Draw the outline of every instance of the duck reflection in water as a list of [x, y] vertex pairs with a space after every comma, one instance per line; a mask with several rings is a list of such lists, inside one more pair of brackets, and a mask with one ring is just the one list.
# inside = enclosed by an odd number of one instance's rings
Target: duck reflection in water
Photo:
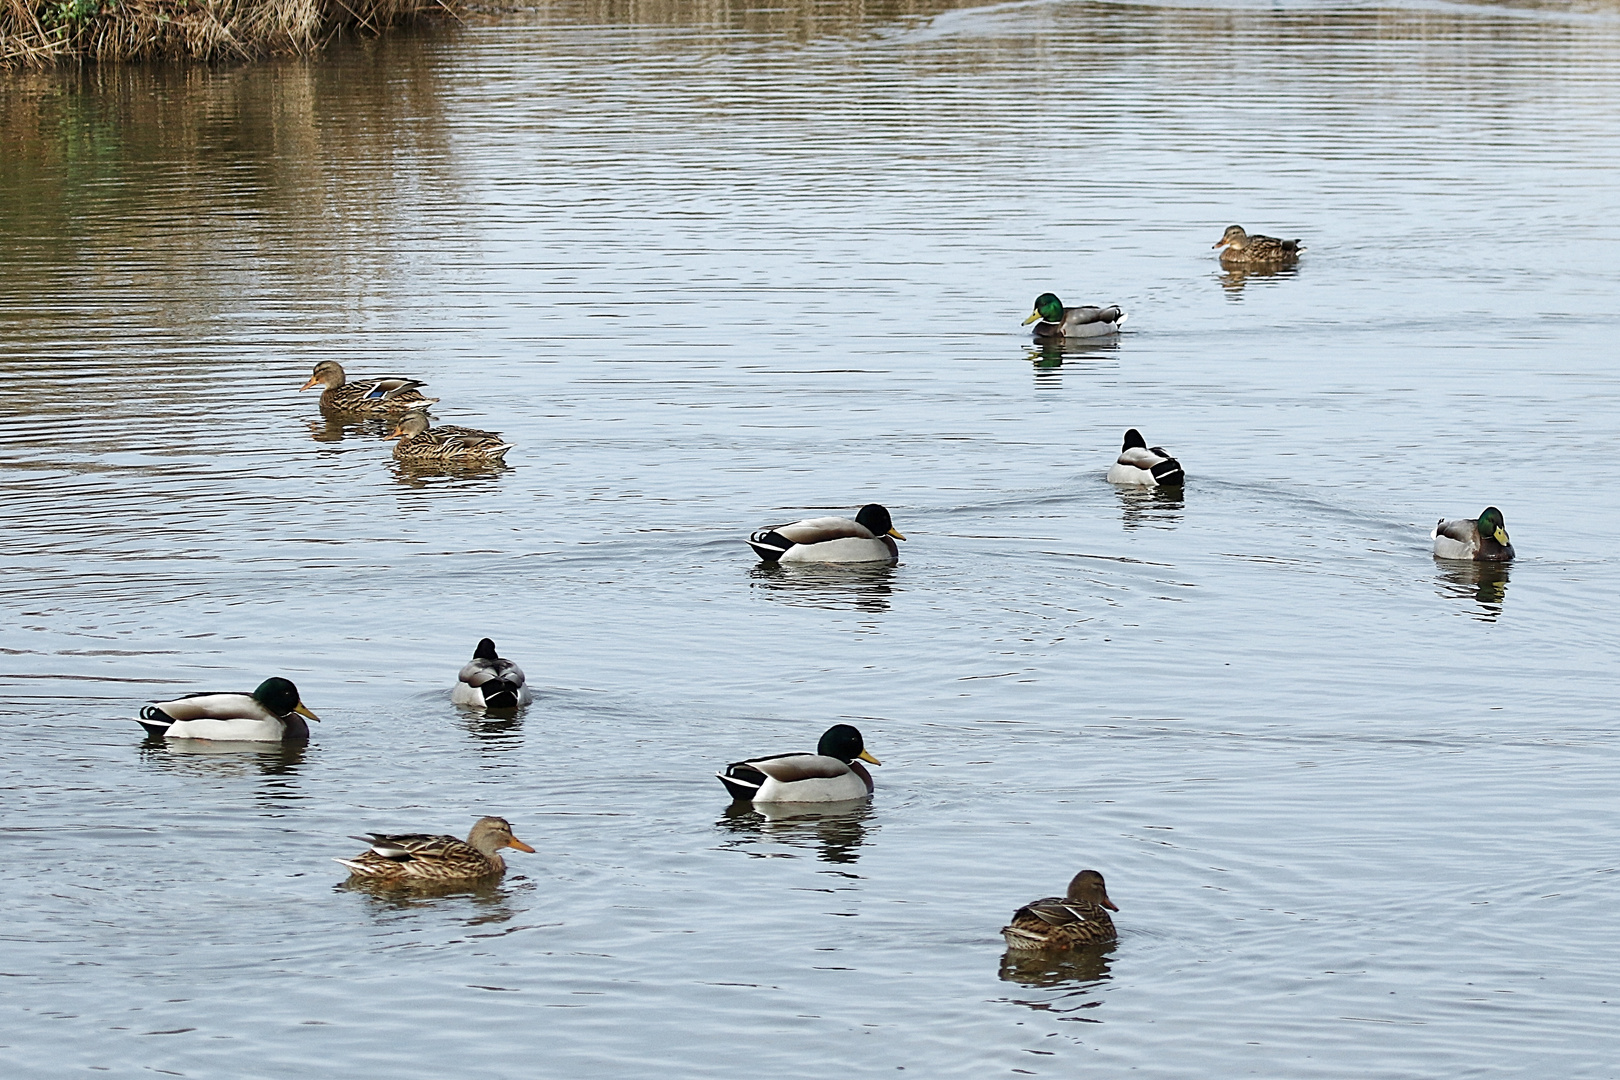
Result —
[[877, 563], [798, 563], [762, 562], [749, 569], [751, 588], [762, 597], [794, 606], [878, 613], [888, 612], [897, 568], [893, 565]]
[[1465, 609], [1477, 621], [1494, 622], [1501, 615], [1507, 589], [1511, 564], [1504, 562], [1470, 562], [1436, 560], [1440, 597], [1477, 601], [1478, 609]]
[[385, 439], [391, 429], [387, 420], [380, 417], [371, 418], [337, 414], [326, 414], [320, 421], [306, 420], [313, 441], [327, 443], [335, 443], [347, 438], [359, 437]]
[[503, 752], [519, 748], [522, 744], [522, 720], [519, 714], [520, 710], [516, 707], [507, 709], [490, 708], [474, 715], [468, 710], [462, 710], [461, 723], [465, 730], [480, 743], [482, 749], [494, 752]]
[[[1082, 987], [1107, 980], [1110, 976], [1110, 955], [1116, 943], [1112, 942], [1059, 952], [1030, 952], [1009, 950], [1001, 957], [999, 975], [1001, 980], [1032, 988]], [[1069, 1004], [1066, 1009], [1062, 1004], [1052, 1001], [1018, 1002], [1034, 1009], [1064, 1011], [1068, 1008], [1087, 1008], [1097, 1006], [1101, 1001], [1088, 998], [1084, 1004]]]
[[239, 775], [254, 771], [266, 776], [295, 776], [303, 764], [308, 746], [305, 742], [268, 743], [186, 739], [169, 740], [160, 735], [149, 735], [140, 746], [142, 760], [146, 763], [176, 771], [216, 775], [221, 772]]
[[1028, 356], [1033, 366], [1038, 382], [1059, 372], [1064, 366], [1065, 360], [1080, 361], [1117, 361], [1120, 344], [1118, 337], [1104, 339], [1057, 339], [1042, 341], [1028, 349]]
[[718, 828], [738, 836], [729, 846], [745, 848], [766, 840], [797, 847], [817, 845], [817, 858], [821, 861], [838, 864], [852, 864], [858, 861], [860, 850], [865, 841], [872, 810], [870, 800], [862, 799], [847, 803], [797, 804], [733, 802], [716, 823]]
[[1297, 276], [1299, 269], [1298, 264], [1284, 265], [1233, 266], [1224, 268], [1217, 276], [1220, 284], [1227, 298], [1235, 301], [1242, 299], [1241, 295], [1246, 283], [1251, 279], [1259, 279], [1260, 283], [1268, 284], [1273, 283], [1273, 279], [1285, 279]]
[[391, 463], [391, 471], [395, 480], [403, 486], [419, 489], [427, 489], [452, 484], [461, 485], [471, 481], [483, 481], [482, 487], [491, 488], [495, 485], [487, 482], [497, 480], [506, 473], [512, 471], [512, 467], [501, 463], [468, 464], [430, 463], [408, 463], [395, 461]]
[[1127, 530], [1149, 528], [1170, 529], [1180, 522], [1185, 505], [1183, 487], [1168, 488], [1115, 487], [1120, 503], [1123, 527]]
[[367, 912], [381, 921], [392, 922], [429, 914], [440, 916], [450, 911], [467, 917], [457, 919], [469, 927], [498, 925], [512, 920], [518, 911], [512, 905], [512, 893], [535, 888], [533, 884], [511, 876], [502, 880], [454, 884], [431, 887], [417, 886], [407, 891], [352, 877], [333, 886], [335, 892], [359, 893], [365, 897]]

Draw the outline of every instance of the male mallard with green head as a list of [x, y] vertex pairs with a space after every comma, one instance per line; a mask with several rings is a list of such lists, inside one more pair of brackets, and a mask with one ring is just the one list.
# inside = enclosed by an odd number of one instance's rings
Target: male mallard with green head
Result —
[[154, 702], [141, 710], [138, 722], [153, 736], [202, 739], [221, 741], [304, 742], [310, 738], [306, 720], [320, 719], [303, 705], [296, 686], [285, 678], [273, 677], [263, 681], [252, 693], [196, 693], [169, 701]]
[[1295, 261], [1301, 252], [1308, 250], [1296, 239], [1284, 240], [1262, 235], [1249, 235], [1241, 225], [1231, 225], [1225, 231], [1221, 239], [1214, 244], [1212, 248], [1225, 248], [1220, 257], [1222, 265], [1235, 265], [1280, 264]]
[[424, 397], [417, 388], [425, 385], [422, 381], [399, 376], [375, 377], [360, 377], [350, 383], [342, 366], [335, 361], [325, 360], [315, 364], [312, 376], [300, 389], [306, 390], [318, 384], [324, 386], [320, 399], [321, 409], [331, 412], [375, 414], [397, 413], [416, 408], [426, 408], [440, 399]]
[[498, 433], [450, 425], [433, 427], [428, 413], [421, 409], [413, 409], [401, 417], [388, 439], [399, 440], [393, 451], [396, 460], [409, 464], [471, 465], [500, 463], [512, 445], [504, 442]]
[[1440, 520], [1431, 532], [1434, 554], [1437, 558], [1483, 562], [1507, 562], [1516, 556], [1505, 527], [1502, 511], [1491, 505], [1476, 519]]
[[506, 846], [532, 854], [535, 849], [515, 837], [509, 822], [499, 817], [487, 816], [476, 822], [465, 841], [450, 835], [412, 834], [370, 834], [353, 838], [369, 844], [371, 849], [351, 859], [335, 859], [351, 870], [351, 878], [376, 883], [404, 886], [426, 886], [478, 882], [503, 875], [507, 867], [499, 851]]
[[1065, 307], [1055, 294], [1043, 293], [1036, 299], [1033, 312], [1022, 324], [1037, 323], [1032, 333], [1038, 341], [1102, 336], [1116, 333], [1128, 316], [1117, 305], [1105, 307], [1089, 306]]
[[809, 519], [759, 530], [752, 534], [748, 542], [760, 559], [766, 562], [828, 562], [832, 563], [893, 562], [898, 561], [898, 549], [894, 541], [907, 539], [893, 525], [889, 512], [881, 504], [867, 504], [858, 511], [855, 518], [831, 517]]
[[482, 638], [477, 646], [473, 658], [460, 670], [457, 684], [452, 693], [452, 703], [478, 708], [514, 708], [530, 702], [531, 698], [523, 671], [514, 661], [500, 657], [491, 638]]
[[1182, 487], [1186, 481], [1181, 465], [1161, 447], [1148, 447], [1143, 437], [1137, 429], [1131, 428], [1125, 434], [1121, 453], [1107, 473], [1108, 482], [1121, 485], [1137, 485], [1151, 487]]
[[861, 732], [850, 724], [837, 724], [827, 730], [820, 739], [816, 753], [789, 753], [756, 758], [730, 764], [717, 776], [734, 799], [762, 803], [793, 803], [840, 802], [866, 798], [875, 789], [872, 777], [860, 763], [882, 764], [866, 750]]
[[1071, 949], [1076, 947], [1110, 942], [1116, 939], [1116, 931], [1107, 911], [1119, 911], [1107, 894], [1103, 876], [1095, 870], [1083, 870], [1070, 881], [1066, 896], [1041, 899], [1021, 907], [1002, 931], [1009, 949], [1022, 951]]

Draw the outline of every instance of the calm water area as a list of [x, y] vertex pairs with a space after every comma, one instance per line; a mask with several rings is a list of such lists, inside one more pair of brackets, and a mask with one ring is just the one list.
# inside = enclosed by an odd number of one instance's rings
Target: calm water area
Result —
[[[1620, 861], [1615, 659], [1620, 643], [1620, 8], [1611, 3], [903, 3], [790, 0], [773, 5], [580, 0], [247, 67], [155, 66], [5, 75], [0, 104], [0, 1062], [4, 1076], [711, 1078], [715, 1076], [1601, 1078], [1620, 1076]], [[394, 465], [384, 424], [327, 421], [301, 383], [327, 357], [356, 373], [422, 377], [442, 422], [498, 430], [514, 445], [503, 471], [427, 476]], [[342, 886], [360, 831], [456, 832], [501, 813], [530, 845], [498, 887], [399, 899]], [[804, 748], [834, 721], [855, 723], [882, 764], [870, 807], [824, 815], [732, 807], [713, 771], [741, 757]], [[132, 722], [146, 700], [247, 688], [283, 674], [321, 718], [307, 747], [163, 745]], [[752, 528], [882, 501], [907, 539], [894, 568], [765, 568], [741, 541]], [[1106, 874], [1120, 939], [1073, 963], [1005, 958], [999, 926], [1087, 866]], [[537, 700], [517, 714], [485, 717], [449, 703], [456, 672], [485, 634], [527, 669]], [[1018, 325], [1041, 291], [1130, 312], [1118, 340], [1043, 354]], [[1496, 574], [1434, 561], [1430, 526], [1499, 505], [1520, 557]], [[1178, 455], [1190, 479], [1180, 495], [1118, 491], [1102, 479], [1129, 425]], [[1297, 270], [1223, 273], [1211, 245], [1232, 222], [1308, 244]]]

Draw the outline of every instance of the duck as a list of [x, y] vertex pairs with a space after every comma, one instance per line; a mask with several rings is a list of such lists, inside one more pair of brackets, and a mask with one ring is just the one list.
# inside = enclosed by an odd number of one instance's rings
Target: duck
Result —
[[492, 639], [486, 637], [480, 640], [471, 659], [460, 671], [457, 685], [452, 692], [452, 703], [478, 708], [512, 708], [529, 703], [533, 699], [525, 683], [525, 675], [515, 662], [499, 657]]
[[335, 361], [323, 360], [315, 365], [311, 378], [299, 389], [306, 390], [318, 384], [325, 386], [320, 397], [320, 405], [323, 410], [335, 412], [383, 414], [401, 412], [415, 408], [425, 408], [441, 399], [426, 397], [416, 389], [426, 384], [421, 381], [400, 376], [361, 377], [350, 383], [341, 365]]
[[141, 710], [138, 721], [151, 736], [229, 741], [272, 742], [308, 742], [309, 730], [305, 720], [320, 720], [301, 701], [297, 687], [286, 678], [270, 677], [250, 693], [196, 693], [168, 701], [153, 702]]
[[1023, 326], [1037, 321], [1033, 334], [1036, 339], [1045, 340], [1102, 336], [1118, 332], [1128, 315], [1117, 305], [1104, 307], [1094, 306], [1065, 307], [1055, 293], [1042, 293], [1035, 301], [1033, 313], [1024, 321]]
[[1222, 265], [1263, 264], [1276, 264], [1296, 261], [1300, 253], [1307, 250], [1298, 239], [1284, 240], [1262, 235], [1249, 235], [1241, 225], [1230, 225], [1212, 248], [1225, 248], [1220, 257]]
[[1493, 505], [1485, 509], [1477, 519], [1440, 520], [1431, 532], [1434, 556], [1444, 559], [1483, 562], [1506, 562], [1516, 557], [1506, 529], [1502, 512]]
[[747, 541], [760, 559], [766, 562], [819, 562], [842, 563], [871, 562], [897, 562], [899, 555], [895, 539], [903, 541], [907, 538], [894, 527], [888, 510], [883, 505], [873, 503], [863, 506], [853, 519], [838, 517], [814, 518], [758, 530]]
[[1121, 452], [1118, 458], [1108, 471], [1106, 479], [1112, 484], [1157, 487], [1179, 487], [1185, 484], [1185, 476], [1180, 463], [1161, 447], [1147, 447], [1145, 440], [1137, 429], [1131, 428], [1125, 434]]
[[1017, 951], [1063, 950], [1115, 941], [1117, 934], [1108, 912], [1119, 910], [1108, 896], [1102, 873], [1088, 869], [1080, 872], [1072, 879], [1064, 897], [1050, 897], [1034, 901], [1018, 909], [1002, 932], [1009, 949]]
[[393, 451], [393, 458], [404, 463], [467, 465], [503, 463], [504, 454], [512, 448], [498, 433], [450, 425], [432, 428], [430, 415], [424, 409], [414, 409], [402, 415], [388, 440], [399, 440]]
[[791, 753], [766, 756], [729, 764], [717, 776], [735, 800], [759, 803], [803, 803], [842, 802], [867, 798], [874, 790], [873, 778], [860, 763], [882, 764], [865, 749], [861, 732], [855, 726], [839, 723], [830, 728], [821, 736], [815, 753]]
[[495, 816], [484, 816], [474, 824], [465, 841], [451, 835], [411, 834], [370, 834], [352, 837], [370, 845], [370, 849], [350, 859], [334, 859], [351, 870], [351, 879], [390, 885], [439, 885], [477, 882], [502, 876], [507, 868], [499, 850], [508, 847], [533, 854], [535, 849], [515, 836], [508, 820]]

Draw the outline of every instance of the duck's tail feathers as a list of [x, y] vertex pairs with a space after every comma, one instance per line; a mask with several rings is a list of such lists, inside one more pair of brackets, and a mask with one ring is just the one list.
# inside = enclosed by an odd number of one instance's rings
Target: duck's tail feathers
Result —
[[750, 538], [748, 543], [762, 561], [775, 562], [793, 545], [793, 541], [787, 539], [774, 529], [766, 529], [755, 532]]
[[764, 773], [743, 762], [727, 766], [724, 772], [715, 774], [735, 800], [751, 801], [758, 792], [766, 777]]
[[486, 708], [516, 708], [520, 702], [520, 684], [503, 679], [490, 679], [478, 688], [482, 694]]
[[137, 722], [152, 736], [162, 736], [175, 721], [170, 716], [154, 706], [146, 706], [141, 709]]
[[[1152, 467], [1151, 471], [1158, 485], [1166, 487], [1176, 487], [1183, 486], [1185, 482], [1185, 475], [1181, 466], [1177, 460], [1166, 456], [1165, 460], [1160, 462]], [[1153, 452], [1163, 454], [1162, 448], [1153, 448]]]

